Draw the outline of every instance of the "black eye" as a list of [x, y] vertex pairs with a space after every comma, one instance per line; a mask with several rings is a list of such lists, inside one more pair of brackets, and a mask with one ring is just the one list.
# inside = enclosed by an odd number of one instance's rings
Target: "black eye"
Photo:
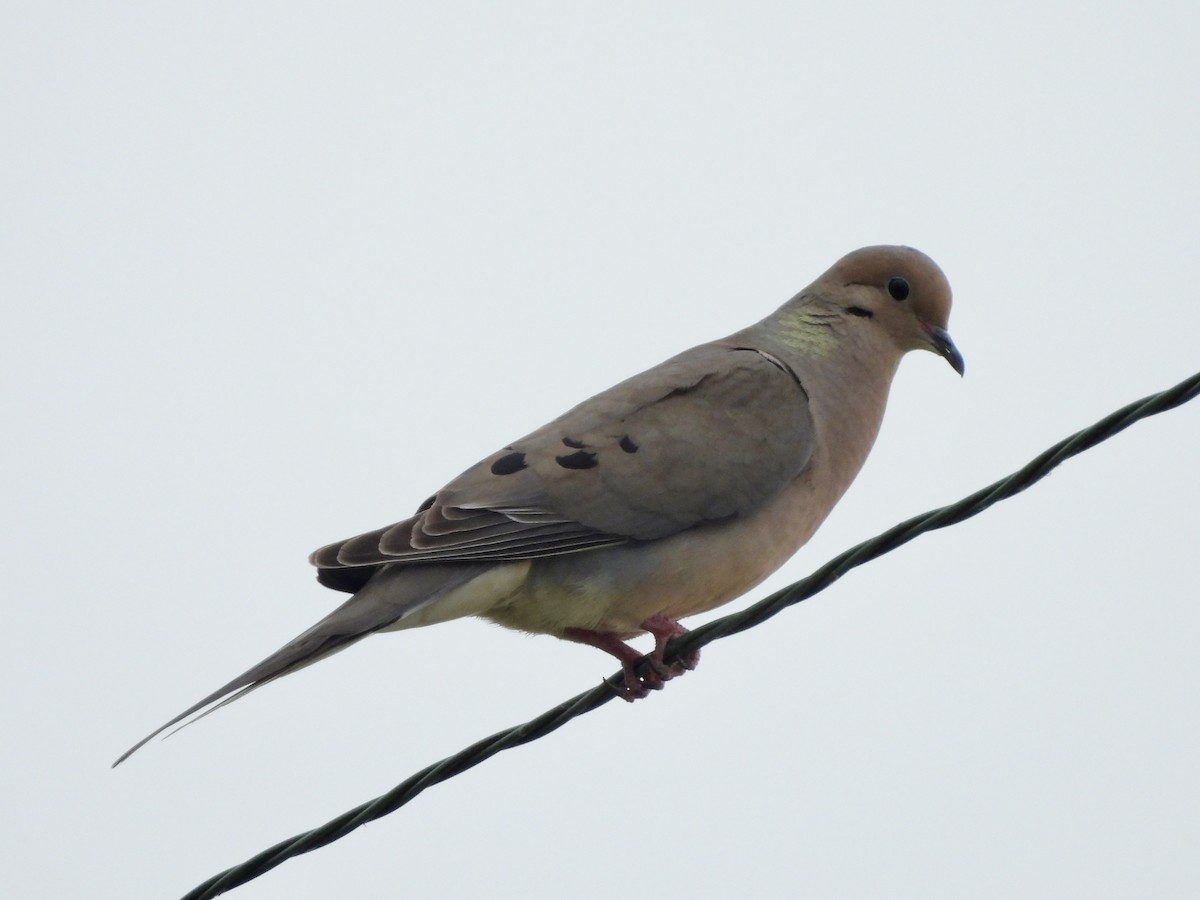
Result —
[[905, 278], [899, 276], [895, 276], [890, 279], [887, 284], [888, 291], [892, 298], [898, 301], [903, 301], [909, 296], [910, 288], [909, 284]]

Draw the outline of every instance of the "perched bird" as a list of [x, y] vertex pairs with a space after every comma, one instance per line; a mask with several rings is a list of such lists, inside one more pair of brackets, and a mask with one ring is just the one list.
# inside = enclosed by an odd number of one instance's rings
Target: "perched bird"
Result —
[[[401, 630], [477, 615], [512, 628], [589, 644], [617, 656], [625, 672], [624, 697], [633, 700], [697, 663], [695, 655], [668, 666], [662, 654], [670, 638], [687, 632], [677, 620], [722, 605], [763, 581], [811, 537], [856, 476], [875, 440], [899, 360], [908, 350], [931, 349], [962, 375], [964, 362], [947, 332], [952, 290], [934, 261], [912, 248], [879, 245], [853, 251], [764, 320], [728, 337], [692, 348], [587, 400], [534, 432], [498, 450], [450, 482], [402, 522], [323, 547], [310, 556], [322, 585], [353, 594], [349, 600], [288, 644], [168, 722], [121, 756], [115, 766], [157, 734], [220, 701], [224, 702], [331, 654], [374, 632]], [[656, 639], [647, 664], [624, 640], [646, 631]]]

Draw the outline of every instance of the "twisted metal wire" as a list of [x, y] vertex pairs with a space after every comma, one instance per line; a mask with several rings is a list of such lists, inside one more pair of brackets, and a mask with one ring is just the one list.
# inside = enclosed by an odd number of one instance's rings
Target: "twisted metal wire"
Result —
[[[1169, 389], [1132, 403], [1047, 449], [1018, 471], [950, 505], [913, 517], [835, 557], [808, 577], [773, 594], [742, 611], [717, 619], [669, 642], [664, 658], [669, 663], [720, 638], [755, 627], [781, 611], [818, 593], [852, 569], [897, 548], [926, 532], [957, 524], [1030, 487], [1064, 461], [1108, 439], [1139, 420], [1177, 407], [1200, 394], [1200, 372]], [[625, 679], [618, 672], [590, 691], [584, 692], [527, 722], [484, 739], [416, 773], [386, 793], [339, 816], [313, 830], [289, 838], [202, 883], [184, 896], [183, 900], [208, 900], [263, 874], [291, 858], [336, 841], [362, 825], [396, 811], [426, 789], [474, 767], [498, 753], [548, 735], [575, 718], [601, 706], [616, 697]]]

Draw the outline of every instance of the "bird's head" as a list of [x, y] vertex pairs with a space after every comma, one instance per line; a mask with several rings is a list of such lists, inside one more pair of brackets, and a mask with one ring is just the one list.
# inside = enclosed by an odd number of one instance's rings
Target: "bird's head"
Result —
[[830, 311], [839, 310], [845, 317], [860, 319], [862, 326], [881, 330], [902, 352], [914, 349], [931, 350], [944, 358], [961, 375], [964, 371], [964, 360], [946, 331], [952, 302], [950, 284], [936, 263], [920, 251], [902, 246], [871, 246], [854, 251], [842, 258], [803, 293], [820, 297]]

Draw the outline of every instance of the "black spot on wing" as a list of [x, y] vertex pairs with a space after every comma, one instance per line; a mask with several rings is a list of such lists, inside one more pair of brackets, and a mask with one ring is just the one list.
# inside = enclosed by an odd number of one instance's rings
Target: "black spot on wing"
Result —
[[561, 442], [566, 446], [573, 449], [582, 449], [585, 447], [585, 443], [568, 437], [564, 437]]
[[627, 453], [633, 453], [638, 450], [638, 446], [627, 434], [619, 440], [619, 445], [622, 450]]
[[579, 450], [572, 454], [556, 457], [556, 462], [564, 468], [571, 469], [588, 469], [597, 466], [596, 454], [585, 450]]
[[527, 467], [525, 460], [525, 454], [522, 452], [512, 452], [495, 460], [490, 467], [491, 472], [496, 475], [506, 475], [515, 473]]

